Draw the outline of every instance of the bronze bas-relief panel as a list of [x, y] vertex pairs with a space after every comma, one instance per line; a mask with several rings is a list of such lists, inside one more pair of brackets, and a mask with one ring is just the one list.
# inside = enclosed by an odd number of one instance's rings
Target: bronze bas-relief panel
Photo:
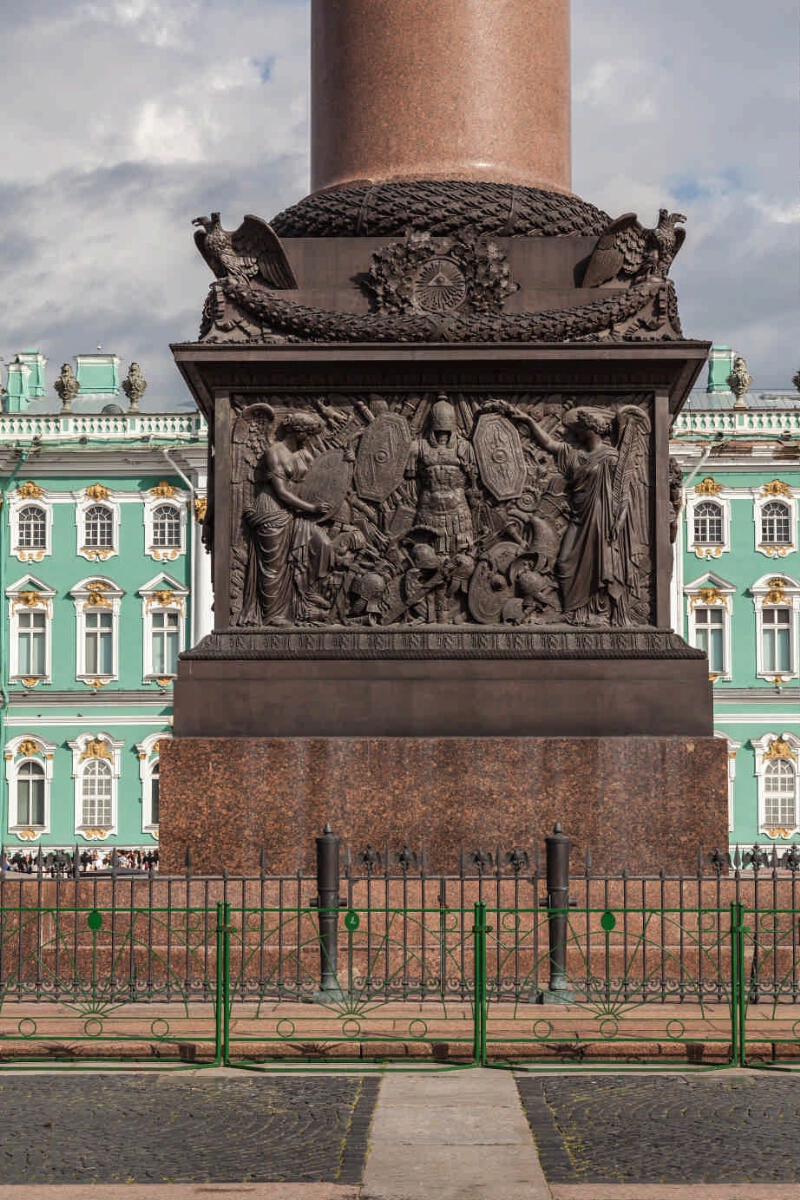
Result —
[[298, 395], [234, 396], [231, 401], [229, 627], [243, 629], [352, 627], [366, 629], [456, 627], [577, 626], [591, 628], [641, 628], [654, 623], [653, 397], [643, 394], [583, 396], [467, 393], [364, 393], [347, 396]]

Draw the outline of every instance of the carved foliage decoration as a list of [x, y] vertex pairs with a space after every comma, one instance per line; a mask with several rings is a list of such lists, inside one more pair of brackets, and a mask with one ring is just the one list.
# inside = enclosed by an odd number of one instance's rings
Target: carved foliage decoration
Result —
[[20, 499], [39, 499], [43, 497], [45, 491], [41, 487], [31, 480], [26, 481], [17, 488], [17, 497]]
[[442, 316], [457, 311], [480, 313], [500, 312], [505, 298], [519, 289], [512, 279], [506, 257], [496, 244], [489, 239], [464, 233], [451, 238], [435, 238], [428, 233], [411, 232], [404, 242], [394, 243], [375, 252], [369, 272], [363, 278], [364, 287], [372, 294], [375, 312], [419, 312]]
[[764, 754], [764, 759], [785, 759], [796, 760], [797, 756], [785, 739], [778, 737], [771, 742], [769, 747]]
[[171, 499], [175, 497], [176, 493], [176, 488], [167, 481], [161, 480], [156, 486], [150, 489], [150, 495], [157, 499]]
[[775, 479], [763, 485], [761, 492], [761, 497], [781, 497], [792, 498], [792, 492], [790, 487], [784, 482], [778, 479]]
[[311, 399], [299, 410], [294, 396], [270, 396], [270, 403], [237, 405], [231, 448], [231, 517], [230, 603], [232, 627], [390, 627], [559, 625], [613, 627], [647, 626], [651, 621], [653, 596], [651, 537], [651, 438], [648, 400], [643, 396], [604, 397], [592, 406], [569, 396], [395, 395]]
[[724, 490], [723, 486], [715, 481], [712, 477], [708, 476], [699, 483], [695, 485], [695, 493], [698, 495], [715, 496], [720, 494]]
[[105, 742], [98, 738], [94, 738], [87, 743], [80, 756], [79, 762], [88, 759], [104, 759], [109, 761], [113, 761], [113, 756], [109, 747]]
[[764, 599], [764, 604], [769, 605], [790, 604], [791, 602], [785, 591], [785, 580], [780, 577], [776, 577], [769, 580], [768, 585], [769, 589]]
[[87, 498], [94, 501], [100, 501], [107, 500], [109, 496], [109, 489], [100, 483], [96, 483], [87, 487], [85, 494]]

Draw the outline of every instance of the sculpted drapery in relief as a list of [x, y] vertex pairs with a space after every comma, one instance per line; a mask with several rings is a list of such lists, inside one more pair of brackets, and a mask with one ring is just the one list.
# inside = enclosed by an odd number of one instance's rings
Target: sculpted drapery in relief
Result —
[[279, 399], [240, 408], [232, 430], [231, 608], [233, 626], [560, 625], [625, 627], [649, 624], [652, 600], [650, 425], [646, 397], [633, 396], [589, 406], [570, 397], [439, 395], [394, 397], [338, 397], [333, 404], [317, 398], [305, 409], [290, 408]]

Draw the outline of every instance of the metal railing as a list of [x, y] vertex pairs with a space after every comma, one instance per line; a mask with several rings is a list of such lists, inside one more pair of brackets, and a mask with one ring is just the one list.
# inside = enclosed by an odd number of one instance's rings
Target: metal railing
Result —
[[785, 870], [756, 847], [738, 868], [718, 854], [684, 877], [593, 876], [589, 860], [580, 874], [569, 876], [570, 839], [558, 829], [546, 841], [545, 870], [540, 874], [536, 855], [520, 850], [464, 853], [457, 875], [427, 874], [424, 858], [407, 848], [340, 857], [339, 839], [328, 829], [317, 841], [317, 875], [237, 877], [82, 876], [78, 878], [4, 877], [0, 889], [0, 1058], [38, 1058], [83, 1055], [219, 1062], [281, 1058], [439, 1058], [450, 1061], [580, 1061], [626, 1057], [720, 1063], [800, 1057], [800, 933], [795, 855], [787, 856]]

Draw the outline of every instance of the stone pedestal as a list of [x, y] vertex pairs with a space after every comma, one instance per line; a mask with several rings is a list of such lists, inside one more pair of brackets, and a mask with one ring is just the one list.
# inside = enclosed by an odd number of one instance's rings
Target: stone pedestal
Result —
[[574, 840], [573, 863], [576, 868], [589, 846], [595, 871], [656, 873], [662, 868], [689, 873], [696, 869], [698, 846], [708, 850], [727, 844], [726, 743], [713, 737], [439, 738], [180, 738], [162, 747], [162, 870], [181, 872], [189, 846], [195, 872], [255, 873], [263, 846], [269, 873], [313, 872], [314, 839], [328, 821], [356, 852], [368, 844], [397, 851], [405, 844], [424, 856], [430, 872], [457, 871], [459, 850], [533, 849], [559, 820]]

